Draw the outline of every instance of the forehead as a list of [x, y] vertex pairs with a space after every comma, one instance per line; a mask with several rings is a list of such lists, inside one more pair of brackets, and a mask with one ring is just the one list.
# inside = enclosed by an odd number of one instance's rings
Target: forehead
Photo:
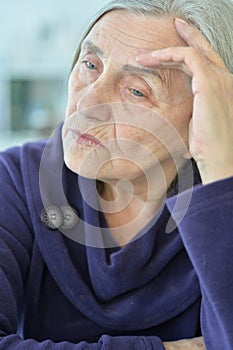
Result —
[[161, 17], [138, 15], [125, 10], [114, 10], [101, 17], [91, 30], [86, 39], [91, 41], [101, 48], [104, 52], [108, 51], [113, 52], [116, 57], [125, 53], [134, 52], [135, 49], [143, 49], [154, 50], [164, 48], [171, 46], [186, 46], [185, 42], [177, 34], [174, 24], [174, 19], [166, 17]]

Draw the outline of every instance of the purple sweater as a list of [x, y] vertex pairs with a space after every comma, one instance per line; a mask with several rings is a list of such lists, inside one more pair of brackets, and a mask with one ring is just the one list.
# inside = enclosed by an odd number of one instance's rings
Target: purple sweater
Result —
[[[8, 150], [0, 154], [0, 349], [8, 350], [92, 350], [119, 349], [124, 350], [163, 349], [162, 342], [203, 335], [207, 349], [226, 350], [233, 348], [233, 201], [233, 177], [206, 186], [196, 185], [190, 198], [190, 189], [168, 199], [159, 217], [150, 223], [143, 235], [123, 248], [99, 248], [81, 243], [93, 237], [90, 227], [101, 237], [101, 227], [106, 226], [102, 214], [87, 203], [81, 193], [93, 196], [94, 181], [80, 178], [64, 166], [59, 128], [43, 154], [45, 143], [33, 143]], [[59, 207], [67, 203], [78, 211], [80, 222], [66, 234], [48, 228], [40, 219], [45, 203]], [[177, 225], [169, 235], [165, 233], [171, 211]], [[188, 210], [182, 220], [184, 206], [191, 197]], [[180, 206], [173, 208], [178, 197]], [[77, 236], [80, 243], [73, 240]]]

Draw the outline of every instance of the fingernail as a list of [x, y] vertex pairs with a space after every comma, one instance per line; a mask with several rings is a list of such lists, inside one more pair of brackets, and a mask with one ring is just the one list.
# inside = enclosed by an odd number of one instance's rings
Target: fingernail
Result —
[[180, 18], [175, 18], [175, 23], [176, 23], [180, 24], [184, 26], [188, 26], [189, 25], [188, 22], [187, 22], [184, 20]]

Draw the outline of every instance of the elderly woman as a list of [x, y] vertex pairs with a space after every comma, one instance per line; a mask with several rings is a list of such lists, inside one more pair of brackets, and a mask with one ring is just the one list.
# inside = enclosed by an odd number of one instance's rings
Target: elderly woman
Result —
[[0, 349], [11, 350], [152, 349], [233, 349], [233, 254], [233, 151], [233, 79], [232, 75], [233, 39], [233, 3], [229, 0], [140, 0], [113, 0], [100, 11], [84, 36], [77, 52], [69, 79], [66, 121], [60, 125], [47, 143], [33, 143], [2, 152], [0, 162], [0, 252], [0, 326], [1, 332]]

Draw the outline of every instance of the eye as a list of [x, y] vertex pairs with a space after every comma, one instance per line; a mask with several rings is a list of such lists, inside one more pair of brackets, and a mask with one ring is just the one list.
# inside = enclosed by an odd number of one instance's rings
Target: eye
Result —
[[88, 69], [93, 70], [97, 70], [97, 67], [90, 61], [84, 61]]
[[135, 95], [137, 97], [145, 97], [145, 95], [143, 93], [136, 89], [132, 88], [133, 89], [130, 89], [133, 95]]

